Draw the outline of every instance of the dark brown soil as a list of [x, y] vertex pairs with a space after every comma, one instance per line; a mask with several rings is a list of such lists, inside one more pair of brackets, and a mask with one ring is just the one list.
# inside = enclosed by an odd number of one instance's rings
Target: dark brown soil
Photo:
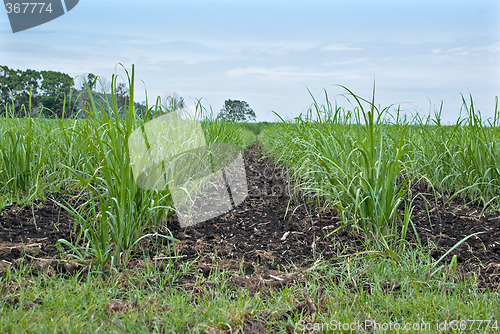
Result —
[[[413, 219], [421, 242], [426, 245], [429, 241], [438, 246], [430, 255], [437, 260], [464, 238], [468, 238], [448, 255], [443, 261], [448, 264], [455, 254], [459, 267], [466, 272], [476, 272], [480, 274], [479, 286], [498, 288], [500, 281], [500, 213], [490, 214], [480, 216], [482, 208], [478, 205], [468, 205], [464, 199], [456, 198], [446, 202], [441, 198], [436, 199], [433, 195], [420, 192], [420, 195], [414, 198], [414, 210]], [[409, 232], [410, 239], [415, 240], [414, 233]]]
[[[180, 229], [174, 216], [170, 223], [174, 237], [180, 240], [177, 249], [187, 256], [195, 256], [199, 253], [217, 254], [221, 258], [229, 257], [239, 259], [244, 258], [246, 263], [254, 265], [259, 264], [274, 269], [289, 267], [293, 264], [300, 267], [309, 265], [321, 253], [326, 259], [335, 256], [337, 249], [331, 238], [324, 238], [341, 224], [334, 210], [329, 210], [320, 215], [313, 205], [289, 197], [291, 187], [286, 180], [286, 170], [280, 166], [276, 167], [271, 159], [262, 157], [261, 149], [255, 144], [245, 151], [245, 163], [249, 192], [248, 198], [234, 210], [210, 220], [185, 229]], [[340, 232], [336, 238], [348, 238], [348, 233]]]
[[37, 201], [30, 207], [21, 207], [14, 205], [4, 208], [0, 215], [0, 261], [6, 262], [10, 262], [14, 261], [25, 254], [28, 254], [39, 257], [52, 257], [58, 254], [57, 250], [54, 246], [58, 239], [63, 238], [69, 238], [70, 234], [70, 215], [56, 203], [61, 201], [61, 198], [52, 198], [42, 201]]
[[[254, 144], [245, 150], [244, 156], [249, 190], [249, 197], [237, 208], [221, 216], [182, 230], [174, 217], [169, 220], [168, 225], [174, 237], [180, 240], [176, 245], [177, 254], [184, 258], [210, 259], [212, 264], [223, 258], [242, 263], [246, 274], [250, 275], [260, 268], [275, 271], [297, 267], [306, 267], [321, 255], [325, 259], [335, 258], [341, 251], [352, 252], [362, 250], [362, 243], [346, 228], [330, 236], [328, 235], [341, 225], [335, 210], [328, 208], [319, 208], [296, 198], [290, 199], [285, 169], [280, 166], [276, 167], [272, 159], [264, 157], [258, 144]], [[420, 194], [414, 198], [413, 220], [422, 243], [432, 242], [437, 245], [431, 256], [437, 259], [464, 237], [476, 232], [487, 232], [470, 238], [448, 256], [443, 263], [448, 263], [456, 253], [460, 269], [481, 273], [480, 287], [497, 288], [500, 280], [500, 214], [495, 214], [479, 217], [480, 208], [465, 205], [464, 201], [457, 198], [445, 204], [442, 199], [436, 201], [435, 197], [424, 193], [422, 188]], [[60, 256], [54, 245], [59, 238], [71, 239], [72, 227], [70, 215], [55, 203], [64, 201], [60, 196], [37, 202], [31, 207], [21, 208], [15, 205], [3, 209], [0, 215], [0, 270], [27, 256], [38, 259], [53, 259]], [[413, 232], [409, 232], [407, 239], [412, 242], [417, 242]], [[210, 268], [206, 267], [203, 272], [209, 274]], [[151, 256], [159, 255], [152, 251]]]

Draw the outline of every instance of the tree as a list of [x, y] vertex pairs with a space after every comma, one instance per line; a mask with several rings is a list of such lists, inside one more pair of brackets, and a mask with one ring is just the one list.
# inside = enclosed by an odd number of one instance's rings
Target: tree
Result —
[[64, 116], [71, 116], [73, 113], [76, 106], [74, 101], [71, 97], [73, 91], [74, 81], [72, 77], [64, 73], [53, 71], [41, 71], [42, 79], [41, 90], [42, 88], [42, 94], [40, 101], [44, 107], [43, 111], [46, 116], [53, 117], [53, 116], [62, 117], [64, 112]]
[[20, 76], [21, 84], [21, 88], [22, 92], [17, 101], [19, 104], [23, 104], [28, 107], [31, 99], [31, 109], [36, 108], [39, 104], [39, 85], [41, 77], [41, 73], [35, 70], [27, 69], [25, 72], [18, 70]]
[[84, 82], [82, 89], [84, 90], [88, 88], [90, 91], [94, 91], [94, 89], [97, 83], [98, 77], [92, 73], [88, 73], [87, 76], [87, 80], [88, 81]]
[[114, 91], [117, 105], [118, 109], [121, 109], [123, 113], [125, 106], [127, 106], [129, 102], [129, 90], [126, 84], [122, 83], [118, 83], [115, 89], [113, 87]]
[[173, 112], [179, 109], [181, 109], [185, 107], [185, 102], [184, 98], [179, 96], [178, 94], [174, 92], [170, 95], [166, 96], [166, 102], [164, 106], [169, 112]]
[[251, 121], [256, 121], [256, 115], [254, 111], [250, 108], [248, 103], [244, 101], [234, 100], [225, 100], [224, 106], [218, 115], [218, 119], [225, 121], [234, 121], [238, 122]]
[[148, 109], [145, 101], [141, 102], [134, 102], [134, 106], [135, 110], [137, 116], [144, 118], [145, 118], [148, 113]]
[[[88, 73], [87, 75], [83, 75], [79, 77], [80, 87], [78, 91], [77, 109], [79, 109], [82, 111], [89, 111], [92, 109], [91, 96], [96, 102], [96, 91], [97, 85], [99, 78], [98, 76], [92, 73]], [[107, 83], [101, 83], [101, 88], [108, 89]], [[87, 114], [85, 112], [81, 112], [80, 116], [85, 118]]]
[[[12, 112], [12, 107], [16, 110], [16, 115], [22, 116], [24, 113], [21, 107], [24, 105], [26, 111], [30, 112], [33, 110], [28, 110], [31, 100], [31, 108], [33, 109], [37, 107], [39, 103], [39, 94], [38, 89], [41, 76], [40, 72], [29, 69], [25, 71], [12, 69], [6, 66], [0, 66], [0, 114], [4, 114], [6, 112]], [[12, 106], [12, 101], [14, 101], [14, 105]]]
[[15, 72], [7, 66], [0, 66], [0, 104], [2, 108], [2, 112], [4, 112], [3, 108], [4, 109], [7, 105], [10, 102], [11, 98], [10, 94], [13, 89], [15, 77]]

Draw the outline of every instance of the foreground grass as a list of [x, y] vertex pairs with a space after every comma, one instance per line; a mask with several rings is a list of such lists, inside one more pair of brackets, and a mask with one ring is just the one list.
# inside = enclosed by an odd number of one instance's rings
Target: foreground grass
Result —
[[[335, 265], [319, 261], [308, 270], [298, 270], [280, 277], [294, 277], [286, 284], [274, 288], [252, 285], [252, 280], [261, 281], [270, 279], [269, 275], [256, 273], [241, 284], [243, 274], [237, 271], [215, 270], [205, 276], [194, 262], [160, 264], [148, 261], [129, 269], [104, 273], [97, 272], [64, 278], [41, 273], [33, 274], [28, 264], [6, 272], [0, 280], [0, 328], [10, 333], [43, 332], [89, 333], [98, 331], [119, 333], [128, 332], [186, 333], [223, 332], [241, 333], [251, 328], [276, 332], [302, 332], [314, 329], [324, 332], [335, 332], [336, 326], [360, 326], [358, 332], [372, 332], [374, 322], [381, 326], [421, 326], [423, 332], [451, 333], [461, 325], [469, 327], [461, 332], [493, 332], [500, 309], [500, 295], [494, 291], [480, 291], [474, 287], [474, 277], [463, 278], [444, 269], [429, 278], [430, 256], [421, 253], [409, 252], [402, 256], [399, 264], [388, 258], [365, 255], [351, 255]], [[471, 322], [466, 320], [492, 320], [488, 331], [485, 323]], [[441, 330], [444, 323], [454, 321], [448, 330]], [[233, 278], [238, 276], [240, 285]]]

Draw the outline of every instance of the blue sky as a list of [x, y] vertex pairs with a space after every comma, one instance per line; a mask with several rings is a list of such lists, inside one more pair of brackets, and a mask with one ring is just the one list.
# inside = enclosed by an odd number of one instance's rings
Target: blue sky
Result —
[[374, 79], [376, 83], [376, 102], [381, 105], [400, 104], [405, 112], [426, 114], [444, 101], [443, 117], [447, 122], [458, 118], [461, 102], [460, 93], [472, 95], [477, 106], [486, 117], [494, 114], [495, 96], [500, 96], [500, 1], [466, 0], [444, 1], [331, 1], [299, 0], [167, 1], [81, 0], [77, 6], [65, 15], [43, 25], [13, 35], [5, 11], [0, 13], [0, 64], [19, 69], [56, 70], [75, 76], [91, 72], [109, 79], [113, 73], [124, 74], [116, 64], [121, 63], [128, 68], [135, 64], [137, 84], [136, 100], [145, 100], [144, 87], [150, 100], [175, 92], [186, 98], [205, 98], [205, 105], [218, 112], [226, 99], [246, 100], [255, 111], [259, 120], [274, 121], [274, 111], [287, 118], [296, 116], [307, 109], [312, 101], [307, 88], [321, 101], [323, 88], [342, 105], [341, 89], [334, 85], [344, 85], [363, 97], [370, 98]]

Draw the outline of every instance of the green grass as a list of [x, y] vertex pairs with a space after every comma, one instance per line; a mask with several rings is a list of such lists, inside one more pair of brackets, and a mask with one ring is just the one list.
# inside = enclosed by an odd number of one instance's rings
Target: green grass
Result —
[[447, 126], [441, 124], [439, 114], [425, 121], [417, 117], [411, 122], [400, 116], [400, 109], [389, 106], [382, 109], [376, 108], [374, 88], [372, 100], [365, 100], [344, 87], [353, 103], [352, 110], [343, 109], [330, 102], [326, 93], [324, 105], [315, 101], [306, 115], [264, 129], [259, 137], [266, 150], [290, 168], [302, 193], [316, 198], [324, 205], [334, 206], [346, 225], [363, 234], [368, 242], [374, 241], [389, 248], [401, 247], [409, 225], [412, 206], [411, 184], [422, 182], [434, 189], [436, 197], [443, 196], [448, 200], [460, 195], [470, 202], [481, 203], [483, 214], [500, 209], [500, 129], [495, 126], [499, 121], [497, 109], [494, 119], [482, 120], [479, 112], [475, 110], [472, 98], [463, 100], [466, 117], [458, 119], [455, 125]]
[[[385, 123], [385, 117], [389, 112], [389, 107], [379, 110], [375, 105], [374, 98], [370, 101], [364, 100], [344, 87], [355, 101], [355, 105], [352, 111], [346, 111], [331, 104], [326, 96], [327, 101], [325, 105], [320, 105], [315, 101], [310, 111], [304, 118], [298, 118], [291, 122], [284, 123], [278, 128], [269, 128], [261, 135], [264, 147], [292, 168], [302, 183], [301, 187], [304, 192], [311, 193], [333, 203], [345, 223], [364, 234], [366, 241], [382, 242], [385, 244], [403, 239], [408, 222], [410, 211], [405, 203], [406, 182], [397, 183], [405, 167], [403, 161], [408, 151], [407, 124], [395, 124], [397, 132]], [[402, 222], [405, 226], [402, 231], [396, 231], [396, 224], [401, 223], [398, 209], [401, 205], [406, 208]]]
[[442, 125], [440, 121], [441, 110], [436, 114], [435, 118], [426, 120], [418, 119], [409, 130], [413, 147], [410, 159], [414, 162], [410, 166], [409, 173], [421, 178], [438, 191], [480, 202], [486, 212], [499, 210], [500, 182], [500, 136], [498, 106], [497, 102], [493, 119], [482, 119], [480, 112], [475, 109], [472, 97], [467, 100], [463, 96], [463, 110], [465, 116], [458, 119], [454, 125]]
[[[427, 274], [429, 266], [428, 255], [420, 252], [405, 252], [399, 265], [389, 258], [367, 255], [349, 255], [337, 265], [318, 262], [311, 268], [296, 277], [297, 283], [290, 283], [282, 288], [269, 290], [261, 289], [254, 290], [231, 283], [231, 278], [242, 273], [237, 271], [217, 270], [205, 278], [194, 264], [184, 263], [176, 270], [172, 264], [164, 266], [147, 259], [139, 268], [101, 273], [97, 272], [68, 278], [55, 277], [45, 274], [33, 275], [28, 264], [9, 271], [0, 278], [0, 291], [3, 297], [0, 307], [0, 328], [9, 333], [46, 332], [89, 333], [99, 331], [117, 333], [130, 332], [179, 333], [183, 332], [204, 333], [218, 330], [242, 334], [245, 322], [258, 321], [270, 332], [284, 332], [288, 325], [299, 333], [306, 324], [348, 324], [369, 321], [380, 323], [429, 323], [432, 329], [424, 332], [437, 333], [436, 327], [439, 323], [471, 319], [484, 320], [497, 320], [500, 313], [500, 298], [498, 292], [473, 290], [474, 276], [457, 282], [458, 276], [441, 270], [430, 278]], [[304, 293], [309, 295], [319, 312], [313, 313], [301, 310], [300, 306], [305, 300]], [[388, 280], [398, 283], [400, 288], [395, 291], [384, 289], [380, 283]]]
[[248, 122], [242, 122], [238, 123], [242, 128], [250, 131], [256, 135], [257, 137], [261, 132], [262, 130], [272, 125], [272, 123], [266, 122], [258, 122], [254, 123]]

